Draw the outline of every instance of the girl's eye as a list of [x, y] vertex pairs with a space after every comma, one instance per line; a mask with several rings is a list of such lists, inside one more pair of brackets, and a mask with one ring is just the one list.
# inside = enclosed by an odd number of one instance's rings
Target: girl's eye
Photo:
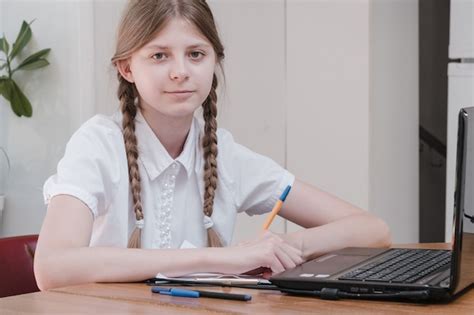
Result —
[[195, 59], [200, 59], [201, 56], [204, 56], [204, 54], [198, 51], [195, 51], [190, 53], [191, 58], [197, 60]]
[[164, 53], [157, 53], [152, 56], [154, 58], [152, 59], [158, 60], [162, 60], [164, 56]]
[[[201, 59], [204, 55], [203, 53], [198, 51], [193, 51], [195, 52], [191, 52], [189, 55], [193, 60], [197, 60]], [[159, 61], [164, 60], [166, 57], [165, 53], [157, 53], [153, 55], [152, 58]]]

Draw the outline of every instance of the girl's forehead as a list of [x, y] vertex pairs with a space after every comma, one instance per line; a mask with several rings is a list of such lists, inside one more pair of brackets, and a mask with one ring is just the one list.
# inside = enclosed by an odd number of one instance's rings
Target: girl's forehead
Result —
[[144, 46], [144, 48], [165, 48], [169, 49], [185, 47], [205, 47], [212, 48], [211, 44], [204, 34], [203, 35], [194, 24], [182, 18], [171, 18], [164, 26], [153, 38], [153, 39]]

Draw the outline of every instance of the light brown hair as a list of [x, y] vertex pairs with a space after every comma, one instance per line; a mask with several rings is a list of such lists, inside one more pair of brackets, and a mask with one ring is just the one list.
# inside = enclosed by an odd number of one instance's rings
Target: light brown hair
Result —
[[[205, 0], [130, 0], [126, 8], [118, 29], [116, 51], [111, 61], [116, 66], [118, 61], [127, 59], [136, 51], [152, 40], [170, 19], [180, 17], [193, 24], [210, 42], [216, 54], [218, 64], [222, 67], [221, 63], [224, 57], [224, 48], [219, 38], [212, 13]], [[138, 157], [137, 140], [135, 133], [135, 118], [140, 105], [138, 92], [134, 83], [127, 82], [117, 70], [119, 84], [117, 95], [120, 101], [123, 118], [122, 127], [128, 165], [130, 185], [133, 199], [133, 206], [137, 222], [144, 219], [141, 198], [140, 176], [137, 161]], [[217, 77], [214, 72], [211, 90], [208, 96], [202, 105], [204, 122], [204, 135], [202, 140], [204, 164], [204, 198], [203, 211], [205, 215], [212, 217], [214, 198], [217, 187], [217, 119], [217, 98], [216, 89], [218, 85]], [[141, 248], [141, 226], [137, 225], [129, 240], [128, 247]], [[223, 242], [212, 227], [207, 229], [208, 239], [208, 245], [214, 247], [221, 247]]]

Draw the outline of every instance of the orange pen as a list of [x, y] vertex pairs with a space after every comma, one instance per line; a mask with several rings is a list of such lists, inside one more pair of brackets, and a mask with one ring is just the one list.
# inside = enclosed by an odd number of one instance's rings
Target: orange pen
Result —
[[268, 230], [269, 227], [280, 210], [288, 194], [291, 189], [291, 185], [288, 185], [283, 192], [280, 197], [277, 201], [270, 214], [265, 222], [263, 226], [263, 230]]

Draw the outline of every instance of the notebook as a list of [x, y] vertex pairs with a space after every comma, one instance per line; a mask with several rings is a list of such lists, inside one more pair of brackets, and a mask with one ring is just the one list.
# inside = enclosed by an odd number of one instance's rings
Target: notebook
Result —
[[158, 273], [155, 279], [160, 280], [175, 282], [195, 283], [202, 284], [215, 284], [231, 286], [236, 285], [263, 285], [261, 284], [271, 285], [270, 281], [261, 277], [239, 274], [206, 273], [194, 273], [178, 277], [168, 277], [160, 273]]
[[[269, 280], [257, 275], [235, 274], [212, 273], [206, 272], [199, 272], [197, 273], [193, 273], [177, 277], [169, 277], [162, 273], [158, 273], [155, 278], [147, 280], [148, 283], [155, 284], [167, 284], [171, 283], [182, 284], [201, 284], [227, 286], [239, 286], [259, 288], [275, 288], [270, 282]], [[197, 248], [190, 242], [186, 240], [181, 244], [180, 249]]]
[[472, 192], [474, 188], [474, 107], [460, 109], [457, 145], [454, 214], [454, 225], [451, 250], [406, 249], [348, 248], [327, 254], [271, 277], [270, 281], [286, 293], [320, 297], [326, 299], [353, 298], [382, 299], [404, 299], [415, 301], [451, 300], [472, 286], [474, 279], [474, 199]]

